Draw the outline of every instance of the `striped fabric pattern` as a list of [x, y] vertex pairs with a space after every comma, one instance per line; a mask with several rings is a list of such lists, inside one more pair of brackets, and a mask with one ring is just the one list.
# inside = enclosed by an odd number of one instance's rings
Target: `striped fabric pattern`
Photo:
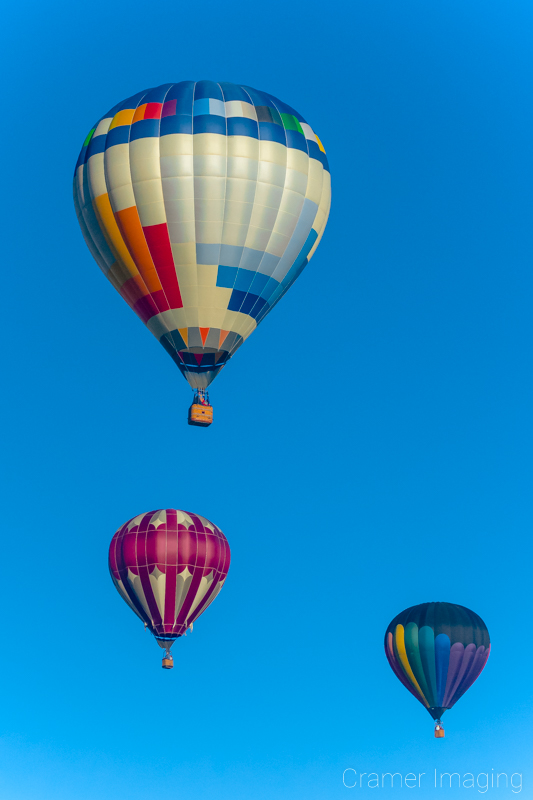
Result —
[[484, 668], [490, 653], [490, 637], [486, 626], [478, 615], [463, 606], [441, 602], [433, 602], [414, 606], [402, 612], [391, 622], [385, 635], [385, 652], [390, 665], [399, 680], [427, 709], [434, 719], [440, 719], [445, 710], [451, 708], [476, 680]]
[[79, 223], [90, 252], [111, 283], [167, 350], [193, 388], [206, 388], [233, 354], [293, 284], [316, 250], [327, 222], [331, 197], [330, 174], [323, 144], [299, 112], [269, 94], [246, 86], [205, 81], [167, 84], [141, 92], [116, 106], [93, 125], [81, 149], [74, 176], [74, 200]]
[[217, 526], [199, 515], [174, 509], [161, 509], [138, 515], [124, 524], [114, 535], [109, 550], [109, 567], [112, 579], [120, 595], [154, 635], [160, 646], [166, 648], [179, 637], [185, 634], [188, 627], [205, 611], [221, 590], [230, 567], [230, 549], [226, 538]]

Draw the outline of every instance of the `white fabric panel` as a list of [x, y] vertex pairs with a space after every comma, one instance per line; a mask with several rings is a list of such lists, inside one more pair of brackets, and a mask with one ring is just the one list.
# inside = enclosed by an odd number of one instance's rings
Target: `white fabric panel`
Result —
[[223, 323], [220, 327], [224, 330], [229, 330], [237, 333], [245, 339], [253, 332], [257, 326], [256, 321], [250, 316], [237, 311], [232, 311], [226, 310]]
[[210, 133], [199, 133], [192, 135], [194, 156], [205, 155], [218, 155], [226, 157], [226, 143], [227, 139], [226, 135]]
[[97, 126], [94, 134], [92, 138], [102, 135], [107, 134], [113, 118], [109, 117], [101, 120]]
[[221, 244], [223, 223], [222, 219], [219, 220], [211, 219], [200, 220], [196, 219], [196, 224], [195, 228], [196, 232], [196, 243], [215, 244]]
[[308, 175], [309, 167], [309, 158], [308, 154], [298, 149], [288, 148], [287, 151], [287, 169], [299, 171], [306, 176]]
[[193, 219], [181, 222], [168, 221], [167, 225], [169, 233], [169, 237], [171, 244], [187, 243], [194, 242], [195, 236], [195, 220]]
[[[271, 232], [274, 227], [278, 213], [278, 209], [258, 204], [254, 204], [252, 216], [250, 222], [251, 225], [262, 229]], [[250, 246], [247, 242], [248, 248]]]
[[121, 186], [131, 184], [130, 153], [128, 143], [113, 145], [105, 151], [105, 161], [106, 181], [110, 190], [117, 188]]
[[157, 180], [161, 180], [161, 171], [159, 159], [160, 155], [158, 137], [150, 137], [131, 141], [129, 145], [131, 168], [131, 179], [134, 184], [142, 181]]
[[[162, 184], [164, 197], [165, 201], [182, 200], [188, 200], [192, 201], [194, 198], [194, 176], [186, 177], [176, 177], [163, 179]], [[191, 208], [193, 208], [193, 203], [191, 202]]]
[[164, 158], [171, 156], [182, 156], [193, 155], [193, 134], [188, 134], [180, 133], [178, 134], [170, 134], [160, 137], [160, 149], [161, 157]]
[[130, 163], [133, 189], [140, 220], [143, 227], [166, 223], [166, 216], [161, 177], [160, 162], [159, 137], [148, 137], [130, 142]]
[[245, 245], [247, 247], [258, 250], [265, 251], [267, 247], [271, 234], [271, 228], [267, 229], [267, 230], [250, 225], [247, 233]]
[[153, 571], [149, 573], [149, 577], [152, 590], [159, 612], [162, 618], [164, 617], [165, 591], [166, 587], [166, 574], [159, 571], [159, 570], [156, 566]]
[[129, 144], [121, 144], [108, 148], [105, 152], [104, 164], [106, 179], [111, 205], [115, 213], [124, 209], [132, 207], [135, 203], [135, 197], [132, 186], [130, 165], [129, 148]]
[[226, 117], [245, 117], [257, 121], [257, 115], [254, 106], [250, 103], [239, 101], [226, 101], [225, 105], [226, 109]]
[[173, 155], [172, 156], [161, 157], [161, 174], [163, 179], [168, 178], [188, 176], [192, 177], [194, 173], [194, 160], [192, 155], [181, 156]]
[[252, 137], [242, 136], [235, 135], [237, 136], [224, 137], [226, 140], [227, 153], [226, 154], [229, 161], [233, 157], [238, 158], [245, 158], [257, 161], [259, 158], [259, 140]]
[[233, 246], [244, 247], [247, 238], [249, 226], [248, 222], [245, 224], [234, 224], [225, 220], [223, 230], [222, 244], [233, 245]]
[[[170, 311], [174, 324], [172, 325], [172, 329], [180, 329], [187, 327], [187, 320], [185, 311], [184, 307], [180, 309], [174, 309]], [[178, 278], [179, 281], [179, 275]]]
[[302, 209], [305, 197], [305, 187], [303, 193], [297, 193], [286, 187], [283, 194], [279, 208], [279, 213], [287, 213], [299, 216]]
[[[197, 224], [207, 221], [220, 222], [221, 224], [224, 216], [224, 197], [217, 199], [195, 199], [194, 203], [195, 207], [195, 216]], [[199, 243], [203, 242], [203, 239], [197, 239], [198, 244]], [[216, 241], [220, 242], [220, 238]]]
[[[280, 274], [284, 276], [294, 261], [303, 246], [311, 228], [311, 222], [307, 225], [305, 221], [300, 224], [300, 220], [305, 204], [305, 193], [307, 188], [308, 172], [310, 159], [304, 152], [287, 149], [287, 158], [286, 181], [279, 209], [279, 226], [276, 221], [271, 239], [266, 247], [266, 251], [280, 257], [280, 262], [273, 273], [273, 277], [280, 281]], [[305, 187], [302, 180], [299, 185], [300, 192], [295, 192], [291, 187], [297, 179], [294, 173], [300, 173], [305, 181]], [[287, 214], [293, 215], [293, 219], [287, 218]]]
[[158, 202], [163, 203], [163, 194], [161, 180], [159, 179], [145, 180], [133, 183], [133, 187], [137, 206], [147, 205]]
[[167, 219], [171, 222], [194, 222], [194, 204], [192, 196], [182, 200], [165, 200], [165, 206], [167, 213]]
[[267, 161], [260, 161], [258, 165], [258, 171], [257, 180], [270, 185], [282, 188], [285, 186], [286, 174], [286, 164], [282, 165]]
[[284, 253], [290, 241], [290, 237], [284, 235], [276, 232], [272, 232], [271, 236], [265, 249], [269, 253], [281, 257]]
[[166, 222], [166, 217], [163, 199], [161, 202], [148, 204], [149, 203], [138, 203], [137, 206], [140, 219], [142, 226], [149, 226], [162, 224]]
[[104, 153], [99, 153], [90, 157], [87, 162], [88, 174], [88, 182], [92, 200], [93, 199], [107, 193], [107, 188], [104, 167]]
[[284, 254], [273, 273], [273, 277], [280, 282], [286, 276], [306, 242], [313, 225], [318, 210], [318, 206], [310, 200], [305, 200], [298, 222], [289, 244]]
[[130, 208], [135, 205], [135, 198], [132, 185], [127, 186], [123, 186], [111, 192], [109, 196], [112, 207], [115, 212]]
[[302, 129], [304, 133], [306, 139], [312, 140], [313, 142], [317, 143], [317, 140], [315, 135], [311, 127], [306, 123], [300, 123]]
[[[285, 213], [280, 211], [274, 225], [274, 232], [281, 234], [286, 237], [290, 238], [295, 230], [298, 220], [298, 215]], [[302, 206], [303, 204], [303, 197], [302, 199]]]
[[177, 574], [176, 588], [175, 611], [175, 618], [177, 618], [190, 587], [192, 580], [192, 575], [187, 566], [182, 573]]
[[[249, 225], [251, 219], [252, 211], [254, 207], [252, 203], [235, 202], [227, 200], [224, 207], [225, 216], [224, 221], [224, 226], [229, 224], [236, 225]], [[228, 244], [231, 242], [223, 242]]]
[[[195, 190], [194, 173], [193, 135], [173, 134], [161, 138], [161, 154], [166, 153], [162, 158], [162, 171], [165, 162], [165, 175], [170, 176], [163, 178], [162, 182], [164, 201], [170, 240], [172, 244], [194, 243], [196, 235], [194, 194]], [[175, 265], [183, 263], [196, 263], [196, 253], [195, 246], [191, 246], [185, 260], [173, 249], [174, 261]], [[172, 140], [167, 144], [166, 139]]]
[[130, 160], [129, 145], [125, 144], [112, 146], [105, 151], [105, 162], [106, 181], [109, 191], [109, 198], [114, 213], [135, 205], [135, 196], [131, 179]]
[[179, 524], [183, 524], [188, 527], [195, 526], [191, 517], [187, 512], [180, 510], [176, 510], [177, 521]]
[[226, 189], [225, 193], [226, 201], [233, 201], [252, 204], [255, 198], [256, 182], [253, 180], [240, 179], [232, 177], [228, 177], [226, 181]]
[[[328, 172], [324, 170], [323, 181], [323, 188], [320, 202], [316, 218], [312, 228], [319, 233], [323, 230], [326, 224], [329, 213], [331, 200], [330, 177]], [[315, 244], [315, 250], [316, 248], [316, 242]]]
[[[212, 293], [210, 294], [200, 294], [198, 314], [198, 326], [206, 328], [222, 328], [222, 324], [224, 320], [226, 309], [216, 308], [213, 302]], [[231, 293], [228, 289], [228, 296], [226, 303], [226, 308]], [[205, 299], [206, 305], [201, 305]]]
[[211, 587], [214, 577], [214, 572], [212, 571], [207, 575], [202, 577], [193, 602], [188, 613], [188, 617], [191, 617], [194, 613], [195, 610], [201, 602]]
[[287, 169], [286, 175], [285, 186], [286, 189], [299, 194], [303, 197], [306, 195], [308, 180], [308, 174], [292, 169]]
[[208, 288], [214, 288], [216, 284], [218, 265], [197, 264], [197, 285], [203, 289]]
[[155, 525], [153, 526], [157, 528], [162, 525], [166, 525], [167, 519], [167, 513], [166, 509], [160, 509], [153, 514], [150, 518], [150, 524]]
[[311, 200], [319, 205], [322, 193], [323, 179], [324, 168], [322, 164], [315, 159], [309, 159], [309, 174], [306, 194], [306, 198]]
[[[285, 145], [275, 142], [260, 140], [259, 143], [259, 157], [261, 161], [273, 162], [286, 168], [289, 150]], [[252, 139], [250, 141], [256, 141], [258, 140]]]
[[319, 244], [323, 235], [328, 218], [331, 204], [331, 180], [329, 172], [324, 169], [324, 187], [321, 201], [315, 222], [313, 228], [318, 232], [318, 236], [308, 256], [308, 260], [310, 260]]
[[192, 265], [196, 264], [196, 243], [192, 240], [191, 242], [181, 243], [172, 243], [171, 247], [173, 255], [173, 259], [176, 266], [188, 265]]
[[[214, 201], [219, 201], [223, 204], [225, 198], [226, 188], [226, 177], [205, 176], [199, 177], [195, 175], [194, 180], [194, 195], [195, 201], [209, 202]], [[223, 205], [221, 214], [223, 218]]]
[[207, 176], [212, 176], [226, 179], [226, 157], [219, 155], [213, 155], [194, 155], [193, 160], [194, 177]]
[[269, 208], [278, 209], [280, 206], [283, 194], [283, 188], [278, 185], [274, 185], [257, 181], [254, 205], [264, 206]]
[[209, 98], [209, 113], [215, 115], [225, 117], [225, 105], [223, 101], [213, 98]]

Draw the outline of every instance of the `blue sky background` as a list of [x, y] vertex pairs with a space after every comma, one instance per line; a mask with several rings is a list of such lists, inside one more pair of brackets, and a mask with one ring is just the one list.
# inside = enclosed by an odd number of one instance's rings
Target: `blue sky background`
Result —
[[[0, 791], [1, 800], [108, 800], [122, 795], [132, 800], [263, 800], [395, 797], [406, 789], [345, 789], [342, 772], [522, 772], [526, 797], [532, 784], [531, 579], [533, 502], [532, 250], [531, 2], [380, 0], [345, 2], [193, 3], [95, 0], [90, 4], [21, 2], [4, 11], [2, 167], [4, 387], [1, 397], [5, 452], [1, 600], [4, 636], [1, 650]], [[104, 279], [83, 242], [71, 201], [72, 174], [79, 149], [93, 122], [118, 101], [144, 88], [170, 81], [204, 78], [242, 83], [266, 90], [300, 110], [325, 143], [333, 178], [333, 207], [325, 236], [308, 269], [212, 386], [216, 423], [208, 430], [189, 428], [185, 420], [191, 392], [168, 355]], [[232, 565], [224, 591], [186, 639], [176, 643], [174, 672], [160, 670], [161, 651], [117, 594], [107, 572], [107, 547], [116, 528], [135, 514], [168, 505], [205, 514], [225, 531], [232, 549]], [[393, 676], [382, 649], [388, 622], [406, 606], [436, 599], [465, 604], [483, 617], [491, 633], [493, 652], [479, 681], [444, 718], [448, 737], [435, 742], [431, 718]], [[478, 795], [477, 790], [434, 790], [428, 777], [414, 797]], [[511, 790], [489, 790], [489, 796], [512, 797]]]

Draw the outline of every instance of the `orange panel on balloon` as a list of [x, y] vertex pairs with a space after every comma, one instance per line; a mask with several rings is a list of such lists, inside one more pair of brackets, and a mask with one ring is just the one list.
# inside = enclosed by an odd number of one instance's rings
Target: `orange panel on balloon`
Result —
[[134, 206], [115, 213], [116, 220], [129, 251], [148, 289], [152, 293], [161, 290], [162, 286], [157, 274], [145, 237], [138, 213], [137, 208]]

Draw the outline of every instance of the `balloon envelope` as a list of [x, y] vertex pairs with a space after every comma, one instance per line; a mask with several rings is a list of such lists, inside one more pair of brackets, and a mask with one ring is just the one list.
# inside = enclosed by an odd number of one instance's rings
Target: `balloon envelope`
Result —
[[112, 579], [120, 595], [153, 633], [161, 647], [166, 647], [185, 633], [187, 629], [205, 610], [221, 590], [228, 572], [230, 563], [230, 549], [226, 538], [217, 526], [198, 515], [174, 509], [162, 509], [139, 515], [126, 522], [114, 535], [109, 550], [109, 566]]
[[389, 664], [401, 682], [427, 709], [434, 719], [439, 719], [446, 709], [451, 708], [477, 678], [483, 669], [490, 654], [490, 640], [488, 630], [479, 616], [465, 607], [449, 603], [437, 602], [418, 605], [407, 609], [395, 617], [388, 627], [385, 637], [385, 650]]
[[245, 86], [205, 81], [167, 84], [141, 92], [114, 107], [95, 124], [85, 139], [75, 170], [74, 199], [79, 223], [90, 251], [111, 283], [167, 350], [193, 388], [205, 388], [297, 278], [313, 254], [324, 231], [330, 207], [330, 173], [323, 145], [299, 112], [269, 94]]

